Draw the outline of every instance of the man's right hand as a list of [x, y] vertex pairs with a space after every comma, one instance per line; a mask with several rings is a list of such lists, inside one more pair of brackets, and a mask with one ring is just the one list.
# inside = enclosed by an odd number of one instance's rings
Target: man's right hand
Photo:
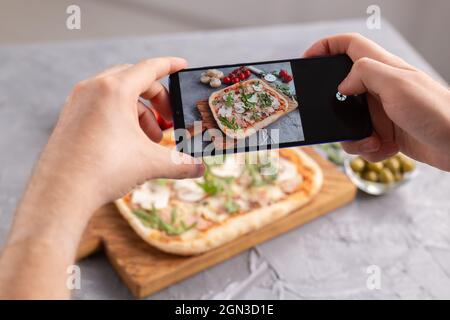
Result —
[[342, 143], [345, 150], [352, 154], [359, 154], [370, 161], [376, 162], [387, 158], [400, 151], [413, 158], [450, 172], [450, 91], [423, 72], [415, 68], [371, 41], [358, 34], [342, 34], [323, 39], [317, 42], [308, 49], [303, 56], [307, 57], [340, 54], [345, 53], [353, 60], [354, 64], [351, 71], [337, 89], [345, 95], [352, 95], [367, 92], [370, 112], [374, 128], [372, 136], [362, 140]]

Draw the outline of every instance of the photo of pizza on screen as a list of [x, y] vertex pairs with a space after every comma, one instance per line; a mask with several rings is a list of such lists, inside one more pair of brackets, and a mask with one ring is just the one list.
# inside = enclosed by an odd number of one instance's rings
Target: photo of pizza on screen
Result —
[[[302, 125], [296, 93], [295, 82], [293, 78], [290, 62], [278, 62], [209, 69], [187, 69], [179, 72], [179, 82], [184, 121], [185, 126], [192, 136], [199, 132], [194, 133], [194, 126], [201, 122], [202, 132], [209, 129], [217, 129], [227, 141], [241, 142], [245, 145], [250, 145], [252, 140], [260, 144], [277, 144], [297, 142], [304, 140]], [[216, 148], [223, 148], [222, 142], [216, 144]], [[261, 141], [261, 131], [264, 131], [264, 141]]]

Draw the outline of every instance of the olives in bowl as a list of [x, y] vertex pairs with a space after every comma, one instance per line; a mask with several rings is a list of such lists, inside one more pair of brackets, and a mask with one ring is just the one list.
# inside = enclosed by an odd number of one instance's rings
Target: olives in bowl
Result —
[[372, 163], [358, 156], [348, 156], [344, 161], [344, 168], [346, 173], [352, 181], [360, 190], [373, 195], [380, 195], [386, 193], [396, 187], [411, 179], [416, 172], [415, 161], [400, 153], [383, 161]]

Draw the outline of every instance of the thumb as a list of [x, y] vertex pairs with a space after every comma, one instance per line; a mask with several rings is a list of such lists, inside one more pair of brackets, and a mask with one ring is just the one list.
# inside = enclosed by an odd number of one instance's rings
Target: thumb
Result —
[[201, 158], [194, 158], [186, 154], [176, 151], [175, 148], [170, 148], [157, 144], [153, 144], [152, 148], [149, 148], [149, 152], [147, 153], [148, 163], [152, 163], [149, 174], [153, 178], [164, 178], [175, 179], [194, 178], [202, 176], [204, 174], [205, 168]]
[[370, 58], [365, 57], [357, 60], [354, 64], [350, 72], [338, 87], [339, 92], [346, 95], [351, 95], [360, 94], [367, 92], [378, 95], [382, 95], [383, 89], [389, 86], [389, 84], [396, 76], [398, 69]]

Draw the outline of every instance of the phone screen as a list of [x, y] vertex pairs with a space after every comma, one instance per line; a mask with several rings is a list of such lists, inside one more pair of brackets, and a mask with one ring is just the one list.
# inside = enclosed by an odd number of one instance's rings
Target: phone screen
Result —
[[337, 87], [350, 71], [352, 66], [352, 60], [346, 55], [286, 60], [185, 69], [170, 76], [170, 94], [174, 117], [175, 138], [178, 150], [196, 156], [212, 155], [225, 152], [237, 152], [278, 148], [361, 139], [370, 135], [372, 128], [365, 95], [345, 96], [338, 92]]

